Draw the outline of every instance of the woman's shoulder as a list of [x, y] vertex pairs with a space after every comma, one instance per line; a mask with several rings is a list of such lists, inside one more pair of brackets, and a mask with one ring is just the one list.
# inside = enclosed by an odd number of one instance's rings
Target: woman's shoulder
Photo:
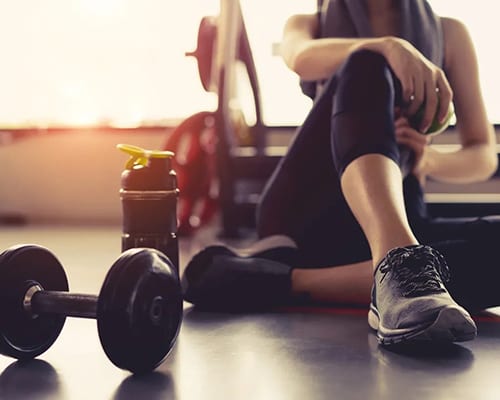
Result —
[[465, 24], [458, 19], [449, 17], [440, 17], [442, 27], [445, 46], [445, 57], [446, 63], [458, 61], [457, 55], [465, 56], [473, 46], [469, 32]]
[[310, 30], [314, 30], [317, 29], [318, 23], [318, 14], [294, 14], [287, 18], [286, 25], [290, 28], [302, 28], [306, 27]]
[[440, 17], [441, 22], [443, 30], [444, 33], [450, 35], [454, 35], [461, 34], [459, 35], [468, 34], [468, 32], [466, 26], [463, 22], [458, 19], [450, 17]]

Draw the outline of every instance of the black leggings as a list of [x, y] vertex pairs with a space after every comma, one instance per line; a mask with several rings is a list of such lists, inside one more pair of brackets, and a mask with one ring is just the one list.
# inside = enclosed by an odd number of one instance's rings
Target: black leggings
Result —
[[408, 174], [412, 160], [411, 151], [396, 144], [394, 129], [394, 108], [401, 105], [401, 86], [382, 55], [364, 50], [352, 54], [336, 74], [328, 80], [303, 124], [298, 128], [286, 155], [282, 159], [265, 187], [257, 212], [257, 230], [260, 238], [280, 233], [289, 236], [298, 244], [300, 255], [297, 266], [312, 268], [328, 267], [370, 260], [371, 256], [367, 239], [345, 200], [340, 185], [340, 177], [348, 164], [361, 155], [373, 153], [385, 155], [399, 164], [405, 177], [403, 183], [405, 203], [410, 224], [420, 242], [432, 245], [443, 253], [452, 271], [452, 280], [449, 284], [449, 289], [455, 299], [465, 306], [476, 309], [500, 305], [500, 290], [496, 290], [500, 277], [495, 246], [500, 238], [500, 217], [432, 219], [428, 216], [421, 187], [414, 175]]

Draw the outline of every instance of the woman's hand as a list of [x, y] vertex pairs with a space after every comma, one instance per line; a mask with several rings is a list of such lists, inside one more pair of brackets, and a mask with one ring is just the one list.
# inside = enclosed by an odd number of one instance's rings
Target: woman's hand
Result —
[[419, 132], [410, 126], [407, 118], [399, 116], [394, 122], [396, 139], [397, 143], [406, 146], [414, 152], [414, 162], [411, 172], [418, 178], [421, 183], [424, 183], [427, 173], [428, 156], [430, 149], [428, 145], [430, 144], [430, 137]]
[[408, 116], [414, 115], [421, 105], [425, 104], [425, 109], [419, 130], [424, 133], [428, 130], [437, 112], [438, 118], [441, 124], [446, 118], [453, 95], [450, 85], [443, 71], [427, 59], [415, 48], [408, 41], [394, 37], [389, 37], [384, 40], [383, 53], [392, 69], [394, 73], [400, 81], [402, 86], [402, 96], [407, 105], [405, 113]]

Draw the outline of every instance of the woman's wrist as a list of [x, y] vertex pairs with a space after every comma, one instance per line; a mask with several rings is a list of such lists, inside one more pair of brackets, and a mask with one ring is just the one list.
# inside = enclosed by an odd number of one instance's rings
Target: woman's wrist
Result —
[[368, 38], [364, 40], [357, 42], [354, 46], [353, 51], [362, 50], [370, 50], [379, 53], [383, 55], [387, 58], [389, 51], [390, 47], [395, 46], [392, 42], [393, 37], [387, 37]]
[[360, 44], [360, 49], [366, 49], [370, 50], [375, 51], [381, 54], [387, 59], [389, 60], [392, 54], [396, 48], [402, 46], [402, 39], [392, 36], [383, 36], [385, 37], [370, 38]]
[[425, 176], [432, 176], [436, 162], [436, 157], [440, 156], [438, 152], [429, 145], [428, 144], [425, 148], [421, 163], [420, 172]]

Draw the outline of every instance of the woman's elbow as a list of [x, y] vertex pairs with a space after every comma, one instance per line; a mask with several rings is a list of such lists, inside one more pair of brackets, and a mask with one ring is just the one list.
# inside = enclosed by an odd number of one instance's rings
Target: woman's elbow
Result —
[[293, 49], [293, 51], [287, 50], [286, 46], [283, 46], [281, 54], [285, 63], [289, 69], [296, 73], [299, 77], [303, 78], [307, 78], [309, 67], [311, 61], [307, 51], [304, 47]]
[[491, 178], [497, 172], [499, 163], [498, 156], [496, 149], [496, 145], [489, 145], [481, 158], [480, 163], [481, 166], [480, 171], [480, 175], [481, 180], [485, 181]]
[[491, 178], [497, 172], [498, 168], [499, 161], [498, 159], [498, 155], [496, 151], [495, 151], [488, 157], [487, 168], [487, 179]]

